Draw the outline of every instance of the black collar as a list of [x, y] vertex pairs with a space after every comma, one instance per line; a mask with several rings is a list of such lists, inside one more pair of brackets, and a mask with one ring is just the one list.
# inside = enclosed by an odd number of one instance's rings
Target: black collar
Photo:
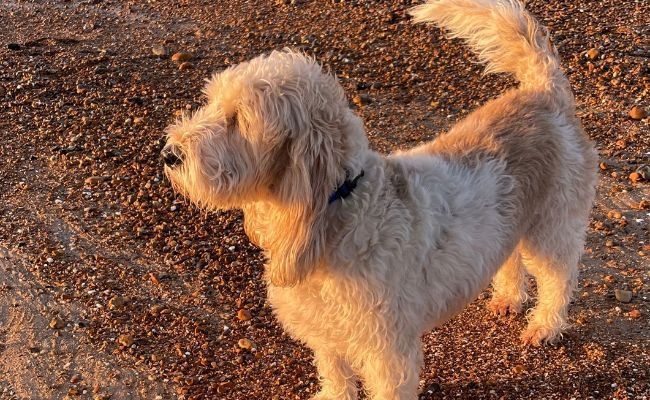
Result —
[[339, 199], [347, 198], [357, 186], [357, 182], [364, 174], [364, 170], [361, 170], [359, 174], [354, 178], [350, 181], [350, 172], [346, 170], [346, 180], [330, 195], [328, 203], [329, 205]]

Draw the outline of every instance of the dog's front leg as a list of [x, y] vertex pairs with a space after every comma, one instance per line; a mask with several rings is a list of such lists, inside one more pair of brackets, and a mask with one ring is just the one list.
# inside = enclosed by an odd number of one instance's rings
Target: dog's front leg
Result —
[[365, 360], [360, 372], [364, 385], [372, 400], [416, 400], [420, 372], [423, 362], [422, 352], [419, 337], [415, 336], [410, 338], [405, 337], [397, 338], [401, 343], [394, 343], [395, 347], [388, 346], [382, 351], [375, 354], [370, 353], [365, 355]]
[[349, 364], [341, 358], [335, 355], [323, 351], [315, 350], [315, 364], [320, 375], [321, 387], [321, 391], [311, 399], [314, 400], [356, 400], [358, 391], [356, 383], [357, 380]]

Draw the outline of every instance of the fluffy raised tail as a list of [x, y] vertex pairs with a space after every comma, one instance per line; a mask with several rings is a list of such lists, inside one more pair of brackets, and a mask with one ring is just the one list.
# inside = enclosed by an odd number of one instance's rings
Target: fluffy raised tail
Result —
[[560, 68], [557, 52], [549, 37], [547, 30], [532, 17], [517, 0], [430, 0], [425, 4], [412, 8], [409, 12], [414, 18], [415, 22], [432, 22], [450, 32], [451, 36], [464, 39], [483, 62], [487, 65], [486, 72], [503, 72], [513, 74], [520, 82], [522, 88], [527, 89], [551, 91], [561, 91], [568, 95], [567, 101], [572, 104], [572, 97], [568, 81]]

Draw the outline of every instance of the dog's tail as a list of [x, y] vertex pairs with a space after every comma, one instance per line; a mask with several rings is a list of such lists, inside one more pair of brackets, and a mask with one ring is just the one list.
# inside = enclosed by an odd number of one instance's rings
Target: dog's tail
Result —
[[573, 105], [573, 100], [568, 81], [561, 69], [556, 49], [550, 40], [548, 32], [531, 16], [517, 0], [430, 0], [425, 4], [412, 8], [409, 12], [414, 18], [414, 22], [431, 22], [450, 31], [451, 36], [464, 39], [478, 55], [479, 59], [487, 65], [485, 73], [495, 73], [504, 72], [513, 74], [520, 82], [521, 87], [527, 89], [564, 92], [569, 97], [561, 96]]

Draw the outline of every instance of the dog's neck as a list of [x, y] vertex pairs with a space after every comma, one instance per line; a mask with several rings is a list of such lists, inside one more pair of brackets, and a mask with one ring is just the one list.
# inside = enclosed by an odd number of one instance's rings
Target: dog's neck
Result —
[[347, 197], [353, 192], [357, 185], [358, 180], [365, 175], [363, 168], [359, 174], [355, 177], [351, 179], [351, 172], [348, 170], [346, 170], [346, 179], [330, 196], [328, 200], [328, 205], [340, 199], [343, 199]]

